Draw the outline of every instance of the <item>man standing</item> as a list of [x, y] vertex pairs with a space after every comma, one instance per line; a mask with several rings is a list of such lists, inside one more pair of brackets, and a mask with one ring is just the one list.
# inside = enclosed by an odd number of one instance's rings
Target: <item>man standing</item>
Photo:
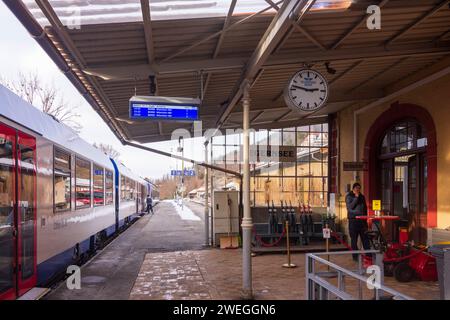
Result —
[[146, 212], [149, 213], [150, 213], [151, 210], [152, 214], [154, 214], [152, 206], [152, 199], [150, 195], [147, 195], [146, 202], [147, 207], [146, 208]]
[[[354, 183], [352, 189], [346, 196], [346, 203], [348, 214], [349, 228], [349, 232], [351, 240], [351, 244], [352, 250], [358, 250], [358, 236], [360, 237], [363, 246], [365, 250], [370, 250], [370, 243], [366, 233], [368, 228], [366, 220], [359, 220], [355, 218], [359, 216], [367, 215], [367, 207], [365, 197], [361, 193], [361, 185], [358, 183]], [[353, 253], [353, 260], [358, 261], [358, 255]]]

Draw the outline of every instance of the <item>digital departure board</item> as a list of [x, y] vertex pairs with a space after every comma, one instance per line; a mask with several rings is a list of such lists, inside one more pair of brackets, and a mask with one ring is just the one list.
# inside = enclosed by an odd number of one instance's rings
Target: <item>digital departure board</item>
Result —
[[177, 121], [195, 121], [199, 119], [199, 113], [198, 104], [194, 103], [186, 103], [178, 98], [164, 98], [168, 101], [158, 101], [164, 99], [160, 97], [154, 97], [154, 100], [149, 97], [145, 99], [130, 99], [130, 119], [148, 119], [164, 121], [176, 120]]

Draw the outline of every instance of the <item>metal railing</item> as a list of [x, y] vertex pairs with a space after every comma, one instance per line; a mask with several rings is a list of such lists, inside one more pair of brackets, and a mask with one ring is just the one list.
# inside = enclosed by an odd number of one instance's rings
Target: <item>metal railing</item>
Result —
[[[306, 254], [305, 274], [306, 282], [306, 292], [308, 300], [328, 300], [333, 296], [338, 299], [345, 300], [363, 300], [363, 286], [371, 282], [368, 277], [363, 276], [366, 272], [363, 266], [363, 261], [362, 256], [371, 254], [374, 256], [375, 264], [379, 267], [380, 273], [380, 284], [373, 284], [374, 299], [379, 300], [383, 298], [385, 294], [390, 295], [390, 298], [396, 300], [415, 300], [410, 297], [385, 286], [384, 285], [383, 255], [380, 251], [374, 250], [364, 250], [362, 251], [344, 251], [332, 252], [310, 253]], [[327, 260], [323, 256], [353, 255], [351, 254], [358, 254], [358, 270], [352, 271]], [[346, 290], [346, 278], [357, 280], [357, 294], [353, 295]], [[319, 271], [316, 264], [320, 264], [327, 267], [327, 271]], [[337, 278], [337, 285], [336, 285], [327, 280], [330, 278]]]

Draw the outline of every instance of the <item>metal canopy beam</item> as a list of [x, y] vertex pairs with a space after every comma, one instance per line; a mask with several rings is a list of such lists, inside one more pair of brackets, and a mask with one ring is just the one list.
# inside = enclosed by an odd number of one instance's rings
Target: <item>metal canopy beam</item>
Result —
[[153, 34], [152, 30], [151, 21], [151, 17], [149, 0], [140, 0], [143, 19], [144, 29], [146, 47], [147, 51], [148, 61], [150, 65], [153, 63], [155, 55], [154, 54]]
[[[206, 42], [219, 36], [223, 33], [244, 23], [249, 21], [254, 18], [271, 9], [272, 7], [273, 6], [269, 6], [265, 8], [240, 20], [229, 26], [202, 39], [178, 51], [162, 60], [164, 62], [168, 61], [186, 52], [191, 50], [196, 47]], [[282, 0], [277, 2], [277, 4], [279, 4], [284, 1]], [[297, 1], [299, 0], [294, 0]]]
[[450, 3], [450, 0], [444, 0], [427, 12], [426, 12], [422, 15], [416, 20], [408, 26], [395, 35], [390, 39], [386, 42], [386, 45], [389, 45], [396, 41], [407, 33], [414, 28], [433, 15], [446, 6]]
[[252, 83], [257, 74], [282, 39], [289, 27], [293, 17], [298, 17], [297, 21], [300, 22], [301, 20], [315, 2], [315, 0], [294, 0], [290, 1], [286, 1], [277, 13], [260, 41], [257, 47], [248, 61], [240, 81], [231, 97], [230, 102], [220, 114], [216, 122], [216, 126], [220, 127], [228, 116], [231, 111], [241, 98], [243, 93], [243, 86], [247, 83]]
[[[434, 43], [418, 44], [410, 44], [392, 45], [387, 48], [381, 46], [375, 47], [368, 47], [355, 49], [351, 48], [331, 50], [319, 52], [315, 51], [307, 50], [293, 54], [275, 55], [269, 58], [263, 65], [264, 69], [287, 67], [301, 64], [306, 61], [313, 62], [358, 60], [376, 61], [389, 57], [443, 55], [450, 53], [450, 41], [440, 42], [438, 46]], [[155, 73], [159, 75], [182, 74], [191, 74], [200, 70], [207, 72], [227, 72], [231, 70], [242, 70], [245, 65], [246, 58], [239, 57], [237, 58], [222, 58], [198, 60], [187, 60], [178, 62], [160, 63], [151, 66], [147, 64], [142, 65], [127, 65], [111, 67], [99, 67], [91, 66], [84, 69], [84, 73], [101, 77], [108, 80], [124, 80], [147, 79], [149, 75]]]
[[[361, 18], [361, 19], [340, 38], [330, 47], [330, 50], [333, 50], [340, 46], [346, 39], [358, 29], [365, 24], [367, 19], [366, 14]], [[386, 5], [390, 0], [381, 0], [378, 6], [380, 9]]]
[[125, 139], [124, 144], [126, 145], [137, 148], [154, 153], [164, 156], [184, 161], [200, 166], [233, 175], [239, 178], [243, 177], [242, 176], [239, 172], [234, 171], [213, 165], [209, 164], [205, 162], [201, 162], [191, 159], [180, 156], [156, 149], [148, 147], [126, 140]]
[[[360, 100], [367, 100], [379, 98], [385, 95], [384, 94], [383, 90], [375, 90], [365, 91], [361, 90], [350, 94], [348, 93], [335, 90], [332, 92], [327, 104], [340, 103], [351, 103]], [[265, 106], [262, 108], [258, 108], [256, 107], [251, 110], [268, 110], [266, 111], [277, 109], [273, 107], [273, 103], [277, 101], [282, 97], [282, 94], [276, 97], [278, 99], [265, 102], [258, 101], [257, 104]], [[266, 107], [272, 105], [272, 107], [268, 108]]]
[[349, 90], [347, 93], [351, 93], [362, 87], [363, 87], [372, 81], [383, 75], [388, 72], [393, 68], [401, 64], [406, 60], [410, 58], [408, 57], [402, 57], [391, 64], [384, 68], [374, 75], [371, 76], [367, 79], [358, 84]]
[[[61, 21], [48, 0], [35, 0], [42, 12], [50, 23], [65, 47], [70, 51], [71, 55], [80, 69], [82, 70], [86, 67], [86, 63], [78, 49], [69, 35], [66, 28]], [[90, 77], [89, 79], [86, 79], [98, 94], [98, 96], [94, 93], [90, 92], [91, 97], [94, 99], [102, 110], [110, 119], [115, 129], [113, 131], [119, 133], [118, 137], [121, 141], [125, 132], [124, 128], [114, 121], [114, 115], [110, 114], [112, 113], [110, 108], [105, 109], [104, 104], [110, 106], [112, 105], [108, 98], [103, 91], [94, 77]], [[67, 58], [65, 58], [68, 66], [74, 68], [73, 63], [69, 62]], [[82, 78], [80, 81], [86, 86]], [[102, 101], [103, 102], [99, 102], [99, 96]], [[79, 78], [80, 75], [76, 74]], [[88, 87], [87, 86], [89, 92], [89, 85]]]
[[[216, 45], [212, 58], [216, 59], [219, 53], [226, 33], [226, 29], [228, 28], [237, 2], [237, 0], [232, 0], [231, 4], [230, 5], [228, 13], [224, 22], [222, 30], [223, 32], [221, 33]], [[203, 96], [205, 96], [212, 76], [212, 72], [209, 72], [206, 79], [204, 86], [203, 92]]]
[[[275, 50], [275, 52], [279, 51], [289, 39], [295, 29], [296, 29], [300, 32], [313, 43], [322, 50], [326, 50], [326, 48], [314, 37], [303, 27], [300, 26], [297, 22], [293, 21], [292, 22], [292, 26], [288, 32], [284, 37]], [[268, 3], [277, 11], [279, 10], [279, 6], [275, 4], [272, 0], [264, 0]]]

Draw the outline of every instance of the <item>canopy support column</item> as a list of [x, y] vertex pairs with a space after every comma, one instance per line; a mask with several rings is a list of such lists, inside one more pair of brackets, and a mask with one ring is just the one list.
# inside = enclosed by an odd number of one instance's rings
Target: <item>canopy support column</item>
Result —
[[243, 217], [241, 227], [242, 225], [243, 255], [242, 259], [243, 273], [243, 282], [242, 295], [244, 299], [253, 299], [252, 280], [251, 242], [251, 235], [253, 227], [250, 204], [250, 176], [249, 153], [249, 144], [250, 146], [249, 131], [250, 121], [249, 117], [250, 101], [249, 92], [250, 86], [248, 81], [243, 82], [243, 162]]
[[[209, 246], [210, 242], [209, 241], [209, 205], [208, 201], [209, 185], [209, 171], [207, 167], [205, 167], [205, 175], [204, 179], [205, 183], [205, 195], [204, 216], [204, 220], [205, 236], [205, 240], [204, 247]], [[209, 141], [207, 139], [204, 144], [205, 146], [205, 163], [208, 163], [208, 145]]]

